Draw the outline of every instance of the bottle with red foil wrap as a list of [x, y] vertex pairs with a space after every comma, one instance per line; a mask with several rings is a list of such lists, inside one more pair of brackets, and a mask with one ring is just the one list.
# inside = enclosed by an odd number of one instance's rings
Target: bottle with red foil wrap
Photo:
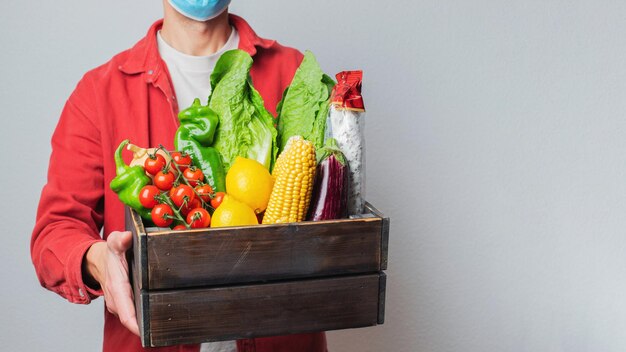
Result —
[[347, 203], [348, 215], [363, 214], [365, 191], [365, 151], [364, 122], [365, 110], [361, 94], [362, 80], [362, 71], [357, 71], [344, 71], [336, 74], [337, 84], [333, 89], [330, 108], [326, 128], [326, 139], [331, 138], [335, 139], [339, 148], [345, 156], [349, 165], [349, 191]]

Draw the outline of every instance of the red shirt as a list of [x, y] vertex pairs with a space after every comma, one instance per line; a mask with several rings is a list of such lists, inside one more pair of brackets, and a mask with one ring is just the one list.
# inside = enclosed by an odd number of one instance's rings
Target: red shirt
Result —
[[[155, 146], [162, 143], [168, 150], [173, 148], [174, 135], [179, 123], [177, 117], [179, 109], [166, 66], [158, 54], [156, 34], [163, 24], [161, 19], [151, 27], [146, 36], [132, 48], [117, 55], [105, 64], [85, 74], [67, 101], [52, 138], [52, 151], [48, 173], [48, 181], [43, 189], [31, 241], [31, 256], [41, 285], [74, 303], [87, 304], [102, 293], [86, 286], [82, 279], [81, 265], [85, 253], [93, 243], [104, 240], [99, 235], [102, 228], [105, 238], [112, 231], [124, 231], [123, 205], [108, 186], [115, 175], [114, 152], [120, 141], [127, 138], [139, 146]], [[239, 48], [253, 56], [254, 62], [251, 72], [253, 83], [264, 99], [266, 108], [274, 115], [276, 106], [302, 59], [302, 54], [297, 50], [285, 47], [272, 40], [260, 38], [243, 19], [230, 14], [230, 21], [240, 34]], [[325, 335], [321, 333], [238, 341], [239, 351], [304, 351], [319, 352], [326, 351]], [[143, 351], [139, 338], [126, 329], [117, 318], [105, 310], [104, 352]], [[149, 351], [198, 351], [198, 345], [153, 349]], [[128, 163], [131, 155], [126, 155]]]

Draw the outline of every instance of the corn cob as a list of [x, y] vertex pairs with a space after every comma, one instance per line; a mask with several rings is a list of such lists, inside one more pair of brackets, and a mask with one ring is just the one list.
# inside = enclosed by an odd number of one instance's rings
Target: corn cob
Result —
[[268, 224], [294, 222], [304, 221], [310, 201], [316, 169], [316, 160], [315, 149], [312, 143], [303, 139], [301, 136], [293, 136], [288, 141], [285, 148], [278, 158], [273, 171], [275, 182], [269, 201], [268, 206], [263, 218], [263, 224]]

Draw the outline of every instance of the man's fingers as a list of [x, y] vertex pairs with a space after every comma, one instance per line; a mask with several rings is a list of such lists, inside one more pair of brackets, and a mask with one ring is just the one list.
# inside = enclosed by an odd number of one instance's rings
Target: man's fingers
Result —
[[125, 301], [124, 304], [118, 304], [118, 315], [120, 322], [132, 332], [138, 336], [139, 336], [139, 331], [138, 324], [136, 319], [134, 306], [132, 304], [128, 305]]
[[128, 231], [124, 232], [113, 231], [107, 239], [107, 244], [109, 251], [107, 258], [107, 267], [105, 297], [107, 304], [107, 309], [112, 313], [117, 315], [123, 325], [136, 335], [140, 335], [135, 313], [132, 290], [129, 281], [127, 263], [124, 254], [132, 245], [132, 233]]
[[114, 308], [113, 304], [109, 301], [105, 302], [105, 304], [106, 307], [108, 312], [112, 314], [117, 315], [116, 310]]
[[138, 325], [136, 319], [133, 298], [131, 288], [128, 282], [112, 281], [105, 299], [108, 311], [118, 316], [120, 322], [132, 332], [139, 336]]

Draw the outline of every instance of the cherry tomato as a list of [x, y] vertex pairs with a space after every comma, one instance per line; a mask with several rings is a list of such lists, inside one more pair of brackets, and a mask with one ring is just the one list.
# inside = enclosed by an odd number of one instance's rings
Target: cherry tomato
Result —
[[143, 206], [148, 209], [151, 209], [159, 203], [154, 197], [160, 194], [159, 190], [156, 186], [152, 185], [145, 185], [140, 191], [139, 196], [139, 200], [142, 205]]
[[176, 225], [173, 229], [174, 231], [187, 230], [187, 227], [184, 225]]
[[168, 195], [170, 198], [171, 199], [174, 194], [179, 186], [180, 185], [176, 182], [175, 182], [170, 190], [169, 189]]
[[199, 185], [195, 187], [196, 192], [197, 192], [205, 203], [209, 203], [210, 202], [210, 198], [213, 192], [213, 190], [211, 186], [207, 184], [202, 184], [204, 185]]
[[172, 188], [174, 183], [175, 177], [174, 173], [171, 171], [164, 173], [163, 170], [157, 173], [154, 177], [153, 182], [156, 187], [163, 191], [167, 191], [171, 189]]
[[183, 171], [183, 177], [188, 180], [189, 184], [194, 187], [197, 185], [198, 181], [202, 181], [204, 180], [204, 176], [201, 170], [197, 168], [192, 166]]
[[188, 224], [193, 228], [204, 228], [208, 227], [210, 223], [210, 218], [211, 220], [209, 213], [205, 209], [201, 208], [197, 208], [190, 211], [186, 219]]
[[217, 209], [222, 202], [225, 194], [224, 192], [217, 192], [211, 200], [211, 206], [215, 209]]
[[201, 202], [199, 198], [194, 198], [192, 201], [187, 203], [186, 205], [182, 206], [180, 210], [183, 215], [185, 216], [192, 210], [196, 208], [201, 208], [202, 206]]
[[177, 186], [171, 195], [170, 193], [170, 197], [172, 201], [177, 207], [181, 207], [185, 202], [190, 203], [195, 200], [196, 196], [194, 190], [189, 186], [184, 184]]
[[192, 160], [189, 154], [182, 152], [172, 152], [171, 155], [175, 163], [177, 164], [181, 171], [183, 171], [188, 168], [192, 164]]
[[156, 155], [151, 155], [145, 160], [144, 165], [145, 170], [151, 175], [155, 175], [164, 168], [166, 164], [166, 160], [163, 156], [159, 154], [154, 154]]
[[156, 226], [161, 227], [168, 227], [172, 224], [173, 220], [173, 214], [174, 214], [172, 209], [169, 205], [165, 204], [158, 204], [153, 208], [151, 212], [151, 216], [152, 220]]

